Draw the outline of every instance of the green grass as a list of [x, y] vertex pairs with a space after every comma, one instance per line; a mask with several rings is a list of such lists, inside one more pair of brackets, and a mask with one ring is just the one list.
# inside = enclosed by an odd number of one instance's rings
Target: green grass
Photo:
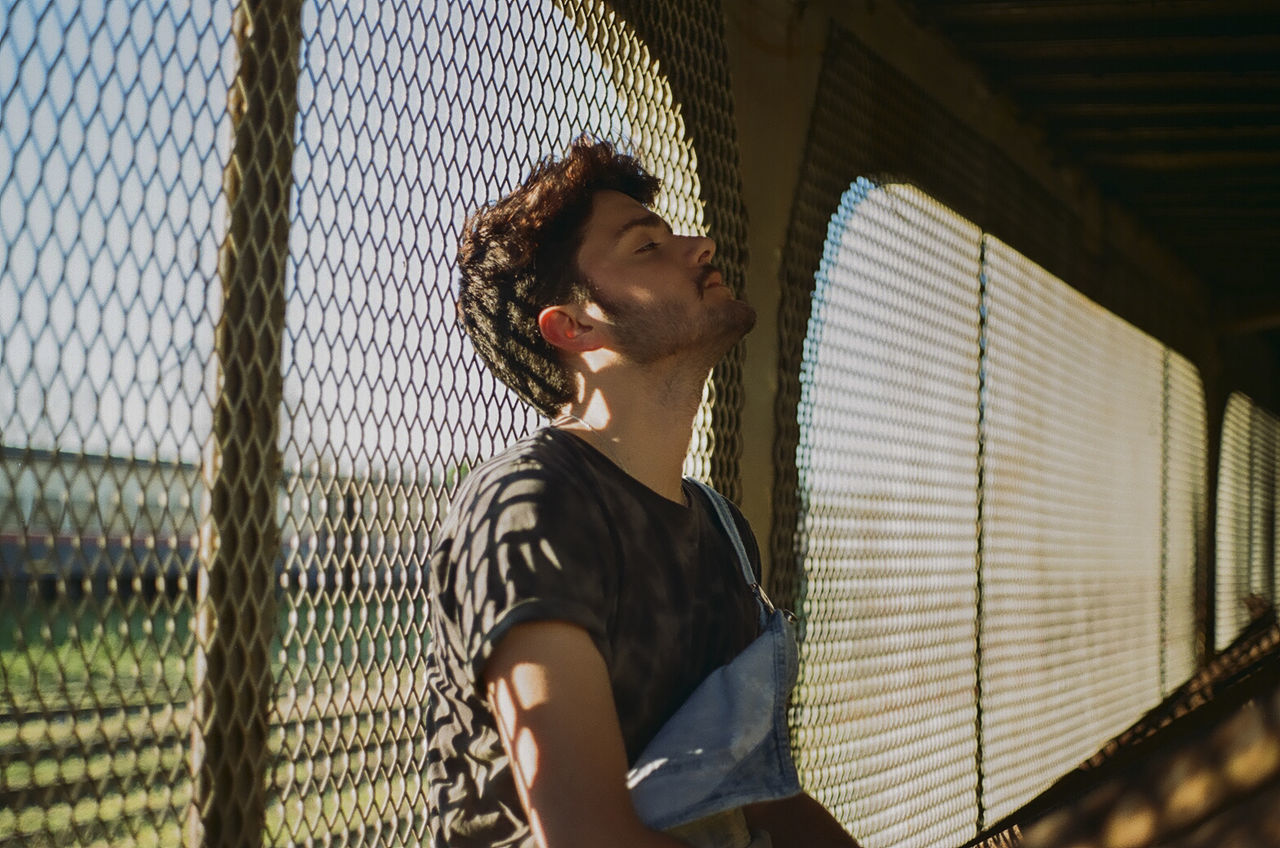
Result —
[[[191, 691], [196, 679], [196, 641], [191, 603], [160, 598], [151, 602], [5, 596], [0, 599], [0, 810], [0, 845], [19, 844], [43, 848], [108, 845], [165, 846], [179, 844], [192, 793], [190, 777]], [[267, 842], [279, 845], [354, 827], [404, 828], [407, 816], [423, 804], [417, 774], [422, 750], [418, 727], [401, 727], [394, 709], [421, 703], [424, 694], [425, 598], [344, 599], [298, 593], [281, 597], [271, 654], [276, 703], [269, 745]]]
[[159, 602], [151, 605], [108, 600], [54, 601], [18, 596], [0, 600], [0, 620], [7, 623], [0, 631], [0, 680], [3, 714], [90, 709], [131, 704], [189, 699], [193, 677], [188, 660], [193, 653], [190, 604]]

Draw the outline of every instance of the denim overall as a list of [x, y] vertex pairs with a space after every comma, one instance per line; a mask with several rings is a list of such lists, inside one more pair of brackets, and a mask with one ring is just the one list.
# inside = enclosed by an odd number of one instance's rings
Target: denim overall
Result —
[[710, 486], [691, 480], [707, 499], [737, 552], [740, 567], [758, 601], [762, 633], [740, 655], [711, 673], [654, 736], [626, 777], [631, 797], [642, 822], [655, 830], [674, 830], [682, 839], [697, 831], [695, 845], [726, 845], [747, 844], [724, 832], [719, 838], [703, 831], [747, 831], [739, 810], [743, 805], [795, 795], [801, 791], [790, 748], [786, 706], [798, 672], [798, 654], [792, 613], [775, 608], [755, 579], [746, 551], [726, 502]]

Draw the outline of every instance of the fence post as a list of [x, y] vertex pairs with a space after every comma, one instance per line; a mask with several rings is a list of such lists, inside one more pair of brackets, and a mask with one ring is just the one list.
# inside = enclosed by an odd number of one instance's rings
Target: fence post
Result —
[[241, 0], [232, 21], [241, 63], [228, 96], [234, 143], [223, 181], [230, 223], [218, 258], [223, 300], [216, 341], [220, 385], [214, 411], [211, 516], [213, 534], [199, 579], [196, 628], [198, 664], [191, 749], [195, 796], [186, 831], [187, 846], [256, 846], [262, 843], [265, 826], [269, 721], [274, 689], [268, 652], [276, 626], [274, 582], [280, 547], [277, 507], [281, 474], [279, 419], [282, 396], [282, 345], [302, 0]]

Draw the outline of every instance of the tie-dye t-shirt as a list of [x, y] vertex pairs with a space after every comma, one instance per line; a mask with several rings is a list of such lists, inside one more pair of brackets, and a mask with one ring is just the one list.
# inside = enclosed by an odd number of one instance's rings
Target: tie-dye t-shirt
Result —
[[[687, 506], [670, 501], [647, 488], [577, 436], [550, 427], [533, 434], [470, 473], [440, 531], [431, 560], [431, 645], [429, 653], [428, 776], [432, 836], [435, 846], [534, 846], [505, 753], [484, 695], [483, 668], [498, 641], [516, 623], [559, 619], [581, 626], [595, 642], [607, 666], [629, 762], [633, 762], [654, 734], [711, 671], [730, 660], [758, 634], [757, 608], [730, 545], [703, 496], [685, 483]], [[745, 521], [735, 508], [734, 516], [758, 574], [758, 548]]]

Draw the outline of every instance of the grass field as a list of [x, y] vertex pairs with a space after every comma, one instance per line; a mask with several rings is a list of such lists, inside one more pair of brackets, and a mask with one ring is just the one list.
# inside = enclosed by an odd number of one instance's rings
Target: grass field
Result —
[[[192, 605], [186, 600], [45, 599], [13, 593], [0, 598], [0, 846], [168, 846], [178, 844], [191, 799], [192, 690], [196, 655]], [[276, 696], [269, 747], [267, 844], [289, 845], [327, 834], [360, 833], [354, 841], [416, 844], [414, 810], [421, 807], [418, 773], [423, 755], [420, 706], [426, 687], [422, 653], [427, 640], [424, 597], [340, 597], [295, 593], [279, 597], [278, 624], [271, 654]]]

